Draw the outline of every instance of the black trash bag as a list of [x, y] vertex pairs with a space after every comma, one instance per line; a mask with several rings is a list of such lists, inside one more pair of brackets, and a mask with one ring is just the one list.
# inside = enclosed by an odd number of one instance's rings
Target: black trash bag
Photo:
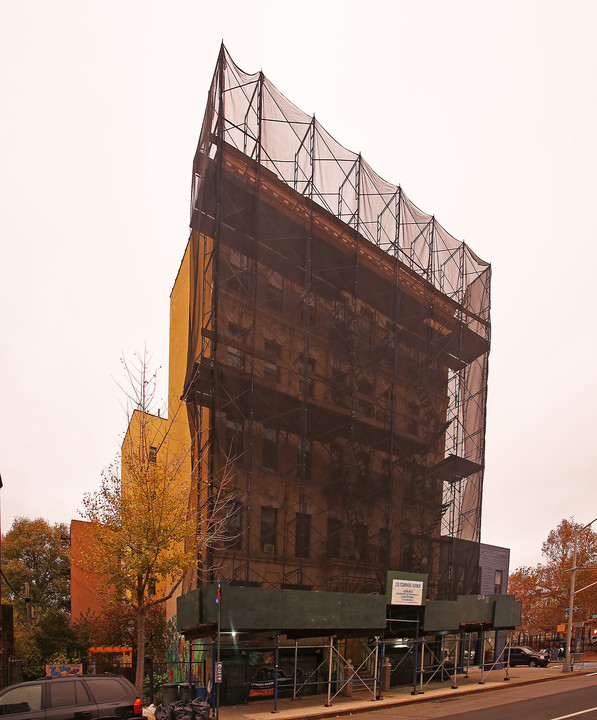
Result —
[[179, 701], [173, 704], [173, 711], [172, 720], [194, 720], [193, 715], [193, 710], [190, 702], [186, 701]]
[[209, 720], [211, 716], [211, 706], [205, 699], [201, 698], [196, 698], [191, 701], [191, 705], [193, 712], [193, 720]]
[[174, 720], [173, 711], [174, 709], [172, 704], [166, 701], [164, 701], [156, 707], [155, 714], [155, 720]]

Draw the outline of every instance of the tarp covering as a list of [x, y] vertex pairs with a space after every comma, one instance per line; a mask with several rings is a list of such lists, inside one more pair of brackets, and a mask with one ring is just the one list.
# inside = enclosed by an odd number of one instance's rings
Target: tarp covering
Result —
[[[343, 148], [318, 122], [288, 101], [262, 74], [241, 71], [222, 48], [209, 94], [205, 118], [193, 168], [189, 342], [185, 398], [201, 464], [197, 479], [198, 491], [209, 499], [227, 476], [239, 505], [230, 537], [203, 558], [203, 572], [245, 584], [339, 591], [384, 592], [388, 568], [428, 573], [431, 597], [452, 597], [477, 590], [476, 562], [470, 555], [460, 558], [456, 538], [479, 542], [485, 439], [485, 415], [490, 325], [490, 266], [410, 201], [402, 189], [381, 179], [360, 155]], [[458, 472], [447, 473], [444, 460], [457, 457]]]

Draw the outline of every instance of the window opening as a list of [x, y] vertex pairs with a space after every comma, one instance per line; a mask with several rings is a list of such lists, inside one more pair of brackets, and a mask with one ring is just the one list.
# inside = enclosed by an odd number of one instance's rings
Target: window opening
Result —
[[260, 542], [262, 552], [273, 554], [276, 552], [277, 527], [277, 509], [270, 506], [261, 506]]
[[303, 512], [296, 512], [295, 533], [295, 556], [299, 558], [308, 558], [310, 554], [310, 542], [311, 520], [311, 515]]
[[278, 470], [278, 432], [276, 429], [268, 428], [264, 428], [262, 443], [262, 465], [267, 468], [276, 471]]
[[243, 426], [242, 422], [226, 419], [225, 453], [229, 456], [230, 459], [236, 459], [244, 452], [243, 430]]
[[336, 559], [341, 557], [342, 522], [336, 518], [328, 517], [327, 522], [326, 554], [328, 559]]

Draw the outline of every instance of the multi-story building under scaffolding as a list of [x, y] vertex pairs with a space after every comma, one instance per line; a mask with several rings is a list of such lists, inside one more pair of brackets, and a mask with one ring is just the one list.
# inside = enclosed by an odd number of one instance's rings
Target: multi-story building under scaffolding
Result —
[[182, 308], [172, 331], [181, 333], [175, 347], [184, 347], [188, 328], [188, 356], [184, 384], [180, 381], [195, 444], [197, 504], [207, 510], [223, 475], [236, 504], [229, 516], [227, 537], [200, 557], [197, 585], [222, 579], [241, 586], [384, 594], [388, 569], [428, 575], [427, 594], [431, 599], [454, 599], [458, 594], [477, 593], [490, 321], [490, 267], [412, 203], [401, 189], [379, 178], [360, 155], [344, 149], [317, 122], [294, 106], [261, 74], [242, 73], [222, 47], [215, 73], [193, 168], [190, 241], [173, 294], [173, 307]]

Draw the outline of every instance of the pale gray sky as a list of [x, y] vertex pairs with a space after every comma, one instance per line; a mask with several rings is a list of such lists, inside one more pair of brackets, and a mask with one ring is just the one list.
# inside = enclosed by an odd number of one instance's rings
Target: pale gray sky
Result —
[[594, 405], [597, 393], [594, 359], [594, 280], [589, 276], [597, 260], [594, 202], [597, 195], [596, 3], [592, 0], [478, 0], [304, 1], [300, 3], [100, 0], [0, 0], [0, 409], [0, 463], [3, 531], [15, 516], [42, 516], [53, 522], [76, 518], [83, 493], [97, 488], [101, 471], [115, 456], [125, 422], [114, 377], [120, 374], [119, 357], [148, 345], [166, 377], [169, 295], [187, 239], [191, 168], [208, 89], [222, 38], [238, 66], [251, 73], [261, 69], [290, 100], [318, 119], [346, 147], [360, 152], [386, 180], [401, 184], [410, 198], [493, 266], [493, 342], [490, 361], [483, 541], [512, 547], [512, 567], [539, 562], [541, 542], [564, 516], [587, 522], [597, 511]]

